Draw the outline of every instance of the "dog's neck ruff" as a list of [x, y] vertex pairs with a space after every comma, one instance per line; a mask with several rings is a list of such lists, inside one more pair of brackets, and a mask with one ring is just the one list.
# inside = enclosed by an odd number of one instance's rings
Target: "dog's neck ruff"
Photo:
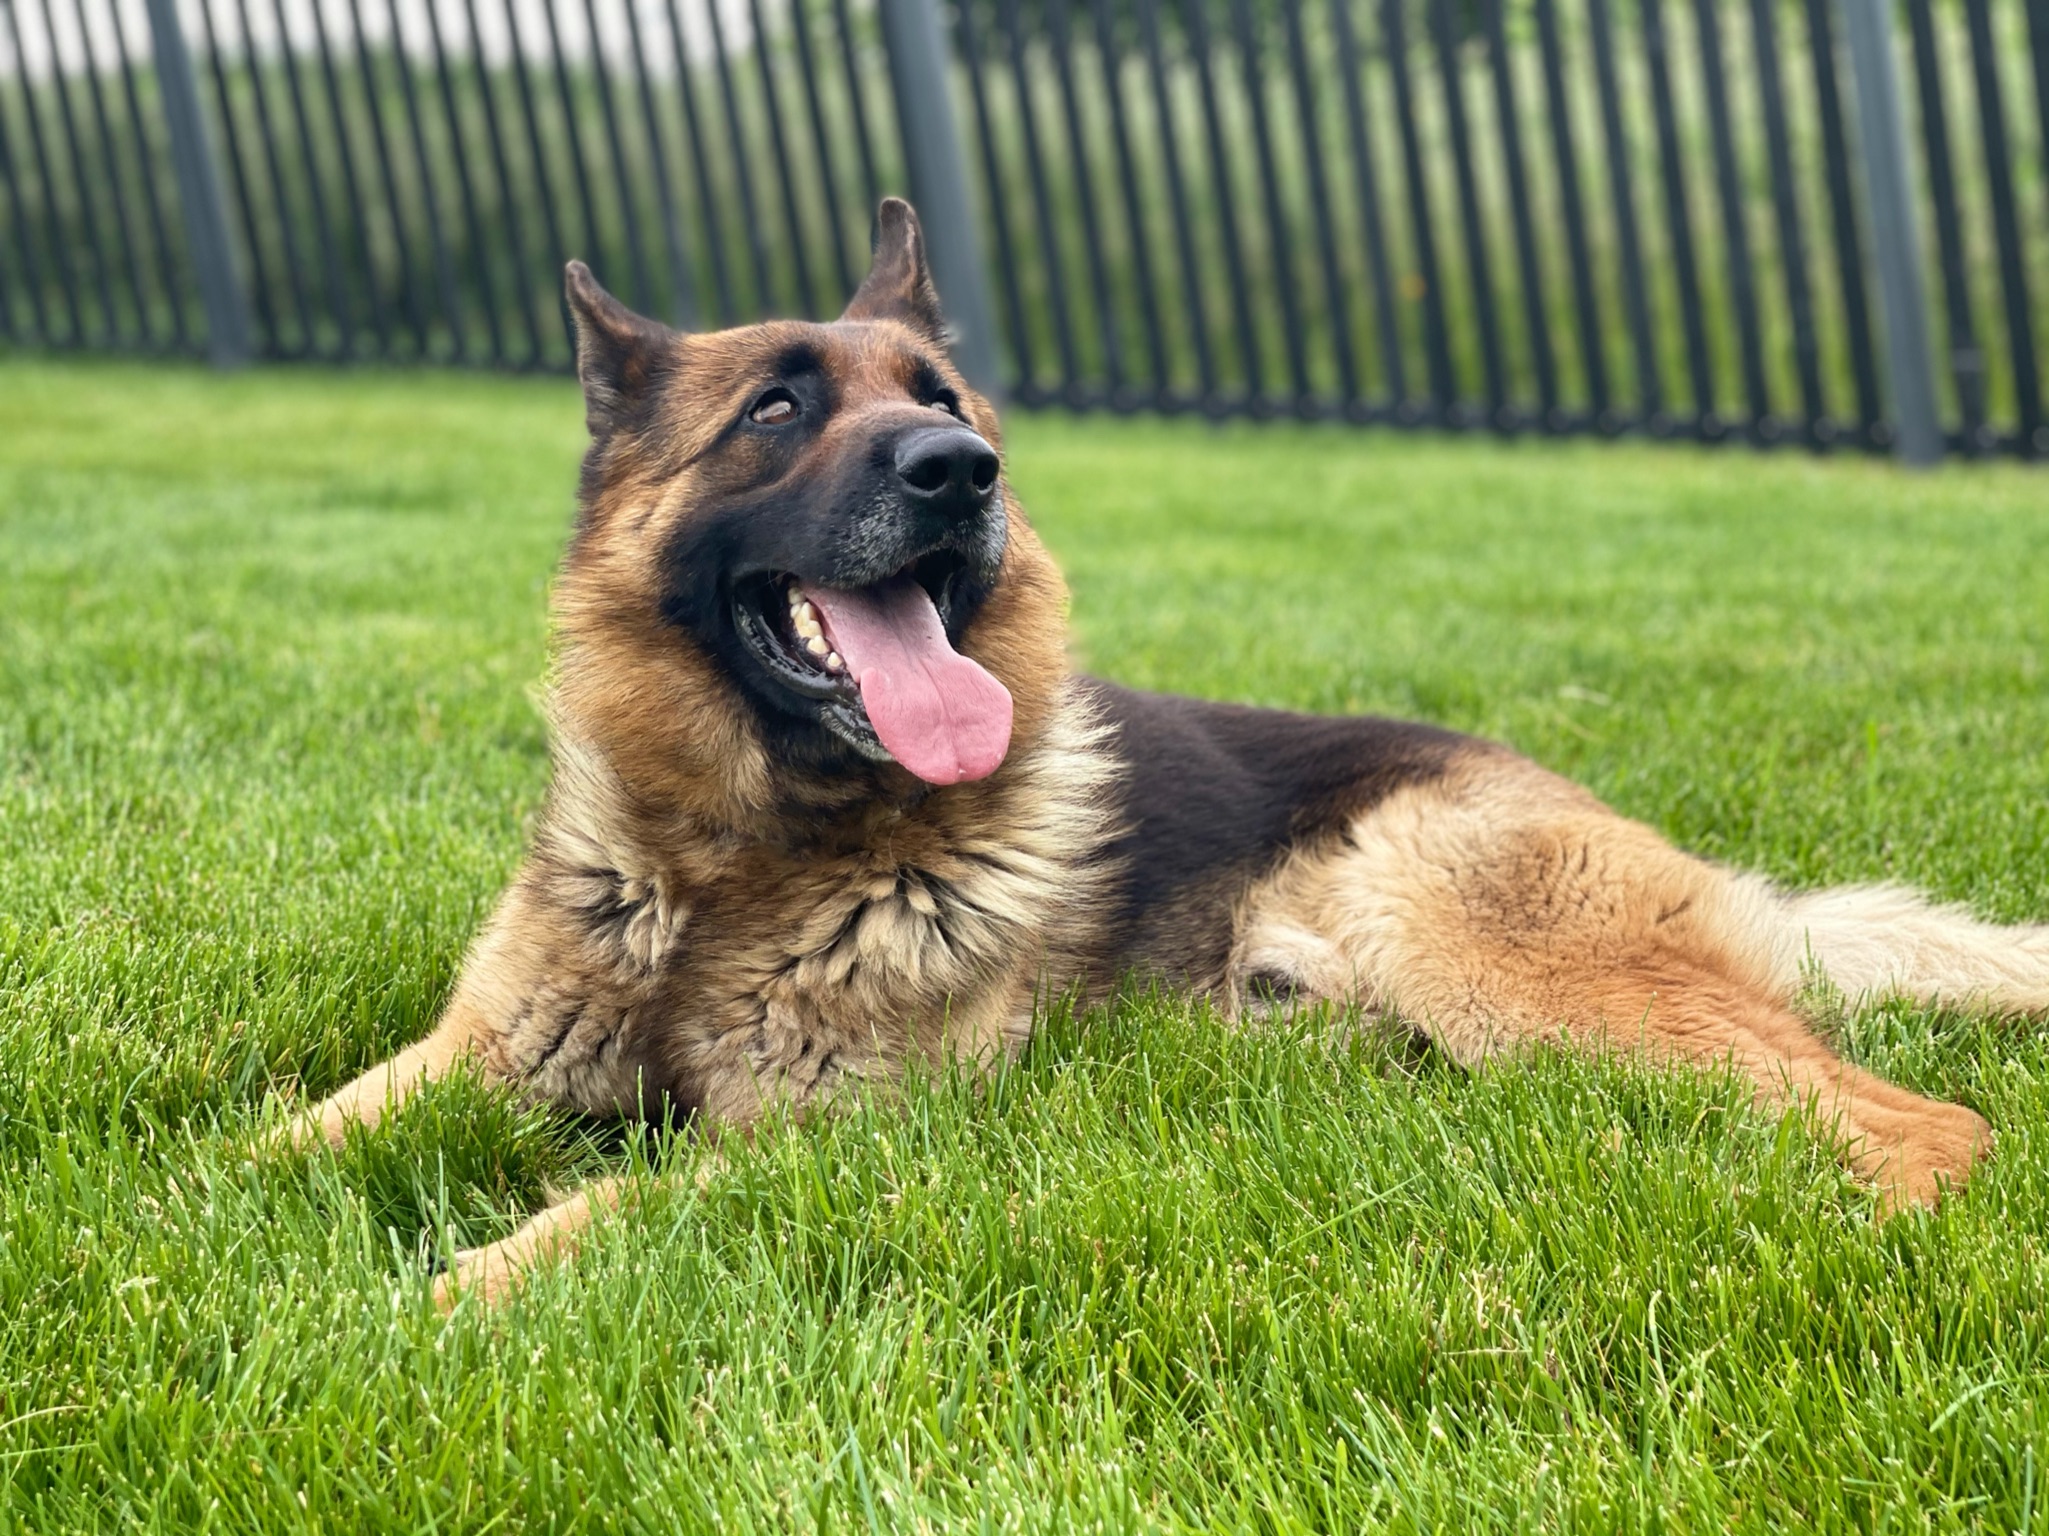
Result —
[[[758, 883], [766, 867], [801, 868], [807, 888], [842, 886], [855, 901], [880, 878], [905, 880], [947, 893], [943, 911], [927, 913], [944, 931], [932, 952], [947, 956], [947, 964], [922, 968], [919, 989], [935, 991], [930, 1003], [1012, 968], [1020, 954], [1039, 954], [1044, 983], [1058, 990], [1076, 981], [1110, 873], [1101, 855], [1117, 834], [1112, 792], [1121, 766], [1091, 699], [1070, 678], [1048, 725], [984, 780], [937, 790], [875, 822], [868, 835], [807, 854], [707, 825], [692, 826], [638, 807], [599, 747], [557, 723], [554, 783], [535, 845], [535, 854], [563, 874], [593, 882], [591, 903], [619, 916], [621, 903], [647, 907], [616, 926], [633, 943], [616, 958], [624, 969], [650, 975], [687, 956], [691, 926], [715, 922], [726, 899], [759, 897]], [[793, 938], [813, 914], [791, 911]]]

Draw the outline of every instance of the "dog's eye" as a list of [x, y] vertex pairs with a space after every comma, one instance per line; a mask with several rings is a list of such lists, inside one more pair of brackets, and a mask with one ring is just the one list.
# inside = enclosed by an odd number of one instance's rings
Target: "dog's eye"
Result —
[[794, 420], [799, 413], [799, 407], [795, 398], [787, 389], [777, 388], [769, 391], [756, 401], [749, 413], [749, 419], [758, 424], [772, 426], [782, 425]]
[[930, 402], [931, 408], [959, 419], [963, 418], [957, 398], [950, 393], [941, 393]]

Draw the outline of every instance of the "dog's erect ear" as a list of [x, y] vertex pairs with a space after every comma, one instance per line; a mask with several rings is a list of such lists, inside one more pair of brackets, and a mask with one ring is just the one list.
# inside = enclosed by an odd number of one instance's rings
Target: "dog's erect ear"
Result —
[[871, 269], [845, 309], [842, 319], [856, 320], [894, 319], [933, 341], [944, 344], [944, 323], [936, 290], [928, 267], [924, 240], [917, 216], [909, 202], [890, 196], [881, 202], [877, 216]]
[[593, 436], [601, 438], [616, 430], [645, 400], [653, 384], [667, 370], [677, 337], [669, 328], [636, 314], [605, 290], [582, 261], [571, 260], [565, 269], [565, 292], [576, 330], [576, 369], [585, 396], [587, 425]]

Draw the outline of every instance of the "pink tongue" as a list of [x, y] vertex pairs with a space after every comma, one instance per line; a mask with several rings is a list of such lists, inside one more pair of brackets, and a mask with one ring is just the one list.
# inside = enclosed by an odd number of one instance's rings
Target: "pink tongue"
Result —
[[866, 589], [848, 590], [806, 586], [801, 591], [819, 612], [827, 639], [846, 663], [879, 739], [899, 763], [922, 780], [939, 785], [983, 778], [999, 766], [1007, 752], [1012, 724], [1012, 701], [1005, 687], [978, 664], [952, 650], [930, 595], [907, 575]]

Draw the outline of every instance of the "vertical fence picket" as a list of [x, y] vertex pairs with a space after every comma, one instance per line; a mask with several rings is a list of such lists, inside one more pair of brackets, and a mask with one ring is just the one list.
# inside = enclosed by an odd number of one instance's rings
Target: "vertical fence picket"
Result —
[[369, 226], [370, 215], [358, 173], [349, 123], [322, 0], [314, 0], [312, 7], [313, 27], [330, 127], [343, 180], [343, 193], [355, 234], [355, 245], [362, 264], [362, 283], [377, 355], [388, 358], [391, 351], [390, 325], [379, 288]]
[[261, 238], [230, 87], [211, 0], [198, 0], [198, 9], [205, 25], [209, 70], [213, 83], [221, 133], [220, 142], [225, 150], [250, 266], [252, 307], [260, 334], [260, 350], [272, 356], [283, 354], [284, 348], [269, 275], [269, 266]]
[[122, 17], [121, 0], [108, 0], [108, 9], [132, 140], [156, 261], [157, 280], [168, 312], [172, 348], [183, 353], [191, 347], [191, 339], [177, 261], [159, 191], [151, 142], [126, 25]]
[[[504, 211], [506, 242], [512, 251], [512, 296], [518, 305], [520, 324], [527, 334], [527, 367], [542, 367], [541, 319], [533, 304], [533, 285], [527, 278], [527, 237], [525, 233], [525, 211], [520, 211], [517, 185], [512, 178], [512, 161], [506, 149], [506, 136], [498, 112], [498, 92], [492, 91], [492, 78], [481, 50], [484, 31], [477, 23], [477, 0], [463, 0], [463, 16], [469, 25], [469, 35], [477, 47], [477, 102], [484, 110], [484, 137], [492, 149], [492, 170], [498, 179], [498, 202]], [[484, 231], [477, 229], [477, 243], [482, 253]], [[512, 59], [518, 55], [518, 41], [513, 40]]]
[[1535, 15], [1542, 57], [1547, 111], [1570, 267], [1581, 364], [1584, 377], [1590, 423], [1596, 431], [1610, 432], [1619, 425], [1610, 403], [1606, 360], [1580, 181], [1578, 157], [1559, 34], [1555, 0], [1536, 0]]
[[120, 339], [109, 261], [102, 235], [93, 188], [97, 179], [88, 171], [70, 85], [70, 72], [63, 67], [58, 47], [58, 32], [51, 0], [40, 0], [39, 9], [52, 57], [52, 79], [58, 108], [57, 119], [70, 165], [68, 181], [76, 199], [78, 227], [83, 231], [95, 291], [100, 303], [100, 333], [108, 345], [119, 345]]
[[[2049, 183], [2049, 8], [2035, 0], [2029, 0], [2025, 8], [2034, 87], [2033, 96], [2036, 110], [2037, 154], [2044, 167], [2044, 180]], [[2045, 185], [2044, 197], [2049, 200], [2049, 185]]]
[[[858, 278], [848, 259], [845, 226], [839, 207], [839, 177], [834, 149], [834, 135], [828, 125], [819, 72], [812, 45], [806, 0], [790, 0], [792, 35], [804, 88], [820, 187], [828, 252], [837, 282], [837, 290], [842, 300], [852, 293]], [[627, 12], [632, 13], [631, 0]]]
[[[83, 0], [73, 0], [73, 14], [78, 26], [85, 66], [84, 72], [107, 198], [112, 206], [115, 224], [114, 235], [120, 249], [123, 269], [134, 308], [137, 344], [146, 348], [151, 344], [148, 305], [144, 292], [139, 256], [128, 210], [102, 78], [93, 39], [94, 29]], [[111, 309], [109, 315], [110, 334], [115, 330]]]
[[1265, 217], [1265, 235], [1272, 277], [1271, 288], [1277, 304], [1293, 399], [1298, 409], [1307, 412], [1313, 402], [1288, 222], [1281, 200], [1281, 189], [1265, 95], [1265, 82], [1261, 67], [1259, 38], [1249, 0], [1229, 0], [1250, 119]]
[[1352, 157], [1361, 226], [1368, 257], [1385, 383], [1387, 411], [1390, 419], [1403, 423], [1413, 419], [1408, 393], [1401, 331], [1397, 317], [1377, 172], [1368, 131], [1363, 69], [1349, 0], [1330, 0], [1329, 13], [1336, 42], [1337, 67], [1341, 73], [1348, 149]]
[[968, 77], [987, 186], [987, 197], [995, 238], [996, 261], [1004, 297], [1005, 315], [1012, 354], [1012, 383], [1019, 399], [1036, 404], [1041, 399], [1031, 327], [1027, 321], [1006, 194], [984, 73], [984, 53], [971, 15], [975, 0], [957, 0], [956, 23]]
[[277, 231], [282, 252], [281, 264], [299, 328], [299, 344], [287, 350], [280, 335], [279, 351], [288, 356], [311, 356], [314, 350], [314, 328], [311, 308], [301, 276], [305, 269], [291, 208], [291, 198], [281, 161], [262, 60], [259, 55], [248, 0], [235, 0], [235, 13], [262, 158], [273, 201], [271, 222]]
[[1190, 339], [1195, 353], [1200, 396], [1204, 410], [1215, 414], [1224, 408], [1205, 305], [1189, 200], [1179, 147], [1179, 129], [1173, 105], [1159, 23], [1158, 0], [1138, 0], [1142, 30], [1156, 117], [1161, 127], [1161, 161], [1167, 185]]
[[1710, 441], [1722, 435], [1715, 409], [1715, 394], [1684, 169], [1685, 163], [1677, 122], [1667, 36], [1664, 29], [1663, 0], [1642, 0], [1641, 18], [1649, 77], [1677, 300], [1683, 333], [1696, 431]]
[[1224, 252], [1245, 405], [1256, 414], [1268, 410], [1263, 361], [1253, 311], [1250, 285], [1237, 213], [1227, 140], [1224, 131], [1215, 79], [1205, 0], [1180, 0], [1179, 10], [1197, 78], [1202, 111], [1202, 122], [1216, 194], [1221, 240]]
[[1456, 425], [1459, 408], [1429, 196], [1417, 121], [1402, 0], [1380, 0], [1381, 39], [1392, 77], [1410, 220], [1424, 312], [1425, 348], [1431, 394], [1430, 420], [1443, 425]]
[[1024, 148], [1031, 195], [1030, 221], [1035, 232], [1047, 280], [1047, 297], [1053, 320], [1062, 396], [1070, 404], [1080, 405], [1083, 386], [1077, 347], [1067, 299], [1067, 286], [1059, 244], [1059, 219], [1051, 192], [1034, 103], [1027, 37], [1016, 0], [999, 0], [999, 17], [1005, 36], [1017, 106], [1017, 121]]
[[1820, 446], [1828, 435], [1822, 391], [1820, 347], [1814, 316], [1806, 252], [1778, 56], [1775, 0], [1751, 0], [1751, 22], [1770, 168], [1779, 257], [1791, 327], [1791, 344], [1801, 395], [1801, 438], [1810, 446]]
[[[5, 99], [0, 97], [0, 183], [5, 186], [10, 226], [14, 232], [18, 259], [35, 325], [35, 340], [46, 345], [54, 344], [57, 339], [51, 324], [40, 263], [36, 251], [29, 208], [22, 191], [9, 132]], [[25, 64], [22, 76], [24, 101], [28, 97]], [[11, 9], [13, 0], [0, 0]], [[20, 61], [21, 55], [17, 45], [15, 56]], [[58, 268], [62, 271], [61, 253], [58, 258]]]
[[[1167, 405], [1172, 391], [1144, 207], [1133, 150], [1121, 75], [1122, 55], [1117, 44], [1109, 0], [1093, 0], [1096, 43], [1104, 97], [1109, 115], [1135, 290], [1150, 371], [1150, 403]], [[1137, 403], [1137, 396], [1114, 402], [1120, 406]]]
[[[545, 0], [542, 7], [556, 93], [563, 124], [564, 145], [582, 219], [582, 251], [578, 253], [603, 276], [609, 265], [604, 247], [601, 224], [596, 208], [593, 184], [567, 52], [564, 46], [555, 3]], [[717, 7], [714, 3], [708, 10], [716, 19]], [[613, 282], [620, 282], [619, 273], [610, 273]]]
[[28, 54], [19, 22], [19, 0], [0, 0], [8, 14], [14, 53], [22, 71], [23, 120], [27, 128], [46, 224], [46, 228], [69, 324], [69, 343], [80, 347], [86, 343], [85, 323], [75, 277], [60, 240], [65, 225], [56, 202], [57, 180], [53, 174], [43, 127], [27, 69]]
[[1508, 398], [1491, 264], [1480, 203], [1464, 97], [1460, 45], [1454, 29], [1453, 0], [1431, 0], [1430, 15], [1442, 83], [1443, 101], [1465, 245], [1474, 317], [1480, 348], [1489, 425], [1505, 431], [1515, 424]]
[[1289, 81], [1298, 109], [1298, 124], [1328, 316], [1322, 329], [1329, 338], [1336, 374], [1340, 412], [1350, 410], [1359, 403], [1360, 392], [1344, 273], [1340, 263], [1330, 192], [1325, 171], [1319, 110], [1302, 21], [1301, 0], [1281, 0], [1289, 63]]
[[427, 309], [419, 293], [409, 234], [391, 151], [360, 0], [348, 0], [348, 12], [359, 74], [360, 89], [382, 183], [396, 260], [401, 312], [412, 335], [415, 358], [425, 359], [429, 354]]
[[796, 296], [796, 313], [808, 314], [817, 310], [818, 302], [807, 252], [807, 241], [800, 199], [786, 137], [770, 33], [762, 0], [750, 0], [755, 52], [771, 146], [776, 169]]
[[1604, 148], [1616, 229], [1625, 308], [1632, 342], [1637, 386], [1637, 420], [1657, 436], [1669, 429], [1649, 304], [1634, 188], [1629, 166], [1629, 142], [1624, 122], [1617, 60], [1607, 0], [1587, 0], [1602, 116]]
[[1956, 188], [1940, 62], [1929, 0], [1907, 0], [1931, 210], [1942, 272], [1950, 372], [1958, 406], [1957, 446], [1967, 454], [1995, 446], [1985, 426], [1986, 364], [1978, 343], [1965, 259], [1962, 222]]
[[1728, 289], [1736, 316], [1740, 359], [1748, 417], [1747, 430], [1753, 441], [1768, 441], [1777, 434], [1768, 396], [1751, 248], [1746, 225], [1744, 192], [1738, 169], [1734, 135], [1728, 103], [1717, 0], [1693, 0], [1701, 51], [1701, 73], [1706, 97], [1726, 255]]
[[1859, 235], [1852, 196], [1832, 18], [1833, 0], [1806, 0], [1810, 54], [1822, 131], [1837, 274], [1842, 298], [1862, 443], [1873, 448], [1885, 445], [1863, 265], [1863, 245]]
[[596, 0], [584, 0], [583, 10], [588, 30], [590, 75], [596, 91], [607, 149], [613, 166], [615, 189], [614, 203], [620, 214], [627, 251], [627, 270], [635, 307], [650, 315], [655, 310], [654, 291], [647, 262], [638, 202], [620, 127], [611, 74], [606, 64], [604, 43]]
[[637, 0], [626, 0], [624, 7], [642, 117], [666, 261], [670, 300], [663, 310], [674, 324], [687, 330], [699, 322], [694, 281], [689, 268], [658, 108], [656, 87], [651, 75]]
[[665, 16], [669, 28], [677, 77], [679, 104], [690, 149], [704, 242], [711, 270], [719, 324], [730, 325], [738, 318], [738, 307], [730, 271], [725, 235], [710, 160], [709, 143], [704, 129], [694, 81], [695, 68], [688, 56], [688, 44], [677, 0], [664, 0]]
[[1122, 341], [1117, 319], [1117, 308], [1110, 283], [1089, 152], [1074, 75], [1070, 31], [1069, 0], [1046, 0], [1049, 39], [1075, 183], [1073, 200], [1079, 211], [1085, 256], [1107, 389], [1111, 399], [1122, 399], [1126, 386]]
[[[296, 52], [291, 46], [289, 26], [283, 0], [273, 0], [272, 13], [281, 41], [281, 68], [286, 80], [309, 201], [314, 217], [314, 231], [327, 292], [327, 305], [336, 335], [334, 355], [345, 359], [352, 354], [352, 330], [339, 253], [327, 207], [324, 184]], [[309, 332], [309, 351], [316, 351]]]
[[834, 15], [848, 91], [848, 104], [853, 123], [855, 142], [861, 167], [864, 204], [871, 211], [878, 203], [882, 194], [881, 180], [876, 158], [859, 49], [848, 0], [834, 0]]
[[2030, 292], [2012, 175], [2012, 158], [2007, 136], [2003, 88], [1987, 0], [1965, 0], [1982, 140], [1984, 165], [2000, 273], [2000, 286], [2008, 332], [2007, 349], [2016, 401], [2015, 449], [2026, 458], [2049, 452], [2049, 431], [2045, 431], [2032, 328]]
[[1487, 43], [1520, 271], [1526, 331], [1538, 395], [1538, 426], [1550, 432], [1563, 426], [1558, 397], [1556, 366], [1545, 303], [1543, 275], [1529, 197], [1520, 132], [1520, 117], [1503, 14], [1505, 0], [1485, 0]]
[[[470, 155], [463, 130], [456, 86], [440, 19], [438, 0], [427, 0], [424, 8], [450, 153], [456, 175], [459, 203], [464, 219], [469, 272], [485, 321], [491, 362], [502, 366], [506, 360], [504, 330], [490, 269], [490, 252], [484, 239]], [[489, 88], [480, 60], [478, 76], [480, 90]]]
[[1886, 362], [1893, 414], [1888, 431], [1904, 462], [1929, 465], [1940, 460], [1944, 445], [1937, 421], [1926, 335], [1925, 289], [1920, 270], [1920, 240], [1908, 173], [1910, 152], [1899, 101], [1891, 14], [1851, 3], [1843, 8], [1855, 82], [1863, 199], [1884, 317]]
[[196, 72], [174, 0], [145, 0], [160, 108], [177, 186], [185, 247], [205, 315], [207, 353], [216, 367], [236, 367], [248, 361], [252, 352], [250, 300], [237, 265], [215, 155], [206, 130]]
[[[523, 118], [529, 165], [542, 213], [548, 244], [550, 286], [564, 337], [573, 363], [574, 334], [557, 277], [570, 255], [561, 213], [548, 169], [546, 149], [541, 132], [537, 98], [517, 17], [517, 0], [502, 0], [510, 43], [509, 61]], [[537, 351], [536, 362], [546, 355]]]
[[748, 139], [717, 0], [705, 5], [716, 71], [732, 153], [729, 160], [741, 205], [742, 229], [753, 270], [751, 276], [755, 307], [763, 313], [772, 310], [777, 303], [751, 165], [751, 157], [746, 151]]
[[[479, 102], [484, 118], [485, 135], [504, 219], [512, 272], [511, 290], [527, 339], [526, 366], [537, 366], [543, 361], [543, 339], [529, 281], [527, 251], [521, 200], [511, 171], [507, 147], [490, 74], [482, 49], [477, 0], [462, 0], [470, 38], [477, 49], [476, 65]], [[489, 253], [483, 242], [484, 230], [474, 231], [479, 243], [479, 264], [488, 263]]]

